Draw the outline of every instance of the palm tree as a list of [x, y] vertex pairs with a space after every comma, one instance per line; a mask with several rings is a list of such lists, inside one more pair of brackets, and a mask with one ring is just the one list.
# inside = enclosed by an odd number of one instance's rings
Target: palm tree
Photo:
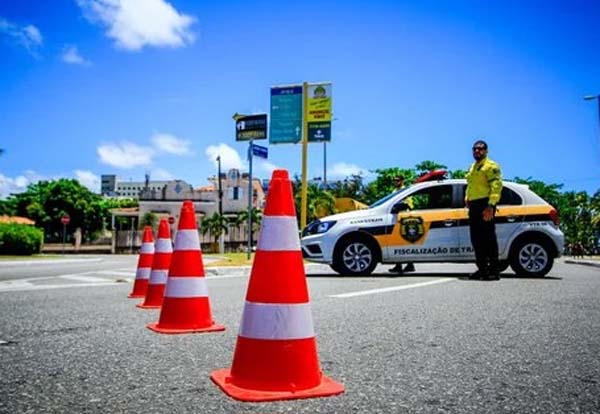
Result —
[[[252, 231], [250, 235], [250, 242], [252, 246], [252, 236], [260, 227], [261, 222], [262, 218], [262, 212], [259, 208], [252, 207], [250, 214], [252, 222]], [[249, 214], [248, 210], [243, 210], [237, 215], [233, 223], [238, 227], [243, 224], [248, 222], [248, 218]]]
[[201, 221], [200, 230], [204, 236], [208, 232], [214, 239], [214, 245], [218, 246], [219, 239], [223, 234], [227, 234], [229, 229], [227, 219], [224, 215], [220, 215], [217, 211], [212, 216], [206, 217]]
[[[332, 193], [326, 190], [319, 189], [317, 185], [309, 184], [307, 191], [307, 218], [308, 222], [312, 221], [320, 217], [337, 213], [335, 205], [336, 200]], [[298, 191], [295, 195], [295, 199], [297, 214], [299, 217], [301, 202], [301, 191]]]

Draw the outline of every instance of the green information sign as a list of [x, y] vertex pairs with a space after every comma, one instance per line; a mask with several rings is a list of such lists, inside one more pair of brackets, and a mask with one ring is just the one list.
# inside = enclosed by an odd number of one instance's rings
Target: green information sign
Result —
[[271, 103], [269, 137], [270, 144], [289, 143], [297, 143], [301, 141], [302, 137], [302, 85], [271, 87]]

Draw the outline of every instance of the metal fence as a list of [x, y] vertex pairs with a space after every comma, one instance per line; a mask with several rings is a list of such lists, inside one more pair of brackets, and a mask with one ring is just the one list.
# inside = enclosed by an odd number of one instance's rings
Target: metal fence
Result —
[[[143, 230], [114, 230], [112, 253], [137, 253], [142, 243]], [[227, 252], [240, 251], [246, 251], [247, 243], [247, 234], [246, 230], [247, 226], [243, 225], [239, 227], [230, 227], [228, 232], [224, 236], [225, 249]], [[202, 234], [199, 230], [199, 237], [202, 250], [206, 252], [211, 252], [215, 250], [214, 239], [210, 233]], [[253, 232], [253, 244], [257, 243], [258, 231]], [[173, 234], [173, 240], [175, 240], [175, 234]]]

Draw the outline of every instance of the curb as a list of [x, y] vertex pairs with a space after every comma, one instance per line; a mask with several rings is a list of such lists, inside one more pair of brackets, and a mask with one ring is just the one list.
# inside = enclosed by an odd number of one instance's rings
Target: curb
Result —
[[568, 259], [564, 260], [564, 263], [580, 265], [581, 265], [600, 268], [600, 261], [580, 260], [579, 260]]
[[[206, 275], [217, 276], [230, 276], [243, 274], [249, 276], [252, 266], [250, 265], [243, 266], [226, 266], [210, 267], [206, 266], [204, 270]], [[321, 264], [314, 264], [305, 264], [305, 269], [308, 270], [315, 267], [321, 266]]]

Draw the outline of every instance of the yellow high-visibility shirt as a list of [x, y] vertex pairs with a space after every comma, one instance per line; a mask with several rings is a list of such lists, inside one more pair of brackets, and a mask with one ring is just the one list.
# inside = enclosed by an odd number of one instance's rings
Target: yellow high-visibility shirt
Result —
[[489, 205], [496, 205], [500, 199], [502, 188], [502, 180], [500, 167], [497, 163], [486, 157], [482, 160], [473, 163], [470, 168], [466, 176], [467, 181], [466, 198], [467, 201], [472, 201], [484, 198], [489, 198]]

